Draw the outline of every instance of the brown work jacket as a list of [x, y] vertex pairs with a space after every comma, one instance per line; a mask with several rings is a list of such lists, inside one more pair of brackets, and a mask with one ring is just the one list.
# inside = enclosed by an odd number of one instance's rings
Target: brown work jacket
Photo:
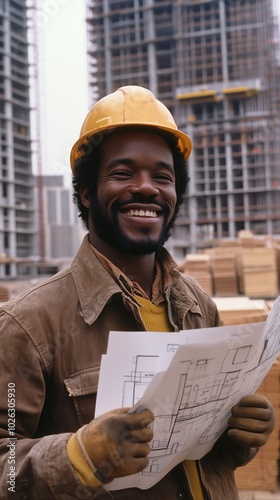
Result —
[[[66, 444], [71, 434], [93, 419], [101, 358], [106, 351], [109, 330], [132, 331], [145, 329], [136, 303], [124, 278], [118, 284], [102, 266], [92, 251], [86, 236], [70, 267], [5, 304], [0, 311], [0, 373], [1, 395], [0, 420], [1, 435], [0, 450], [0, 498], [4, 500], [10, 498], [20, 500], [66, 500], [105, 499], [110, 498], [134, 500], [149, 499], [157, 500], [183, 498], [192, 498], [182, 481], [182, 473], [170, 473], [150, 490], [129, 489], [112, 493], [111, 497], [101, 489], [95, 494], [80, 482], [68, 458]], [[175, 330], [211, 327], [220, 323], [215, 304], [192, 278], [184, 277], [175, 268], [175, 262], [164, 248], [159, 255], [165, 275], [169, 275], [165, 295], [168, 306], [169, 319]], [[213, 448], [199, 463], [201, 479], [205, 489], [205, 497], [214, 500], [236, 500], [238, 496], [234, 480], [234, 469], [251, 459], [256, 451], [232, 445], [225, 432]], [[8, 387], [15, 387], [15, 433], [12, 441], [8, 429], [8, 405]], [[15, 491], [13, 487], [13, 459], [16, 467]], [[11, 417], [9, 430], [13, 429], [13, 417]], [[114, 389], [114, 377], [112, 373], [112, 392]]]

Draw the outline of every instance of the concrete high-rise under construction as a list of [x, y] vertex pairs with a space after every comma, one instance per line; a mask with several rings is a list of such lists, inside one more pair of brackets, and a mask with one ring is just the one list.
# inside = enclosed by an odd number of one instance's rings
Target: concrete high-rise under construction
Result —
[[269, 234], [280, 235], [280, 70], [279, 27], [273, 0], [218, 0], [212, 1], [190, 0], [88, 0], [88, 31], [92, 101], [124, 85], [137, 84], [150, 88], [169, 108], [174, 115], [178, 126], [192, 137], [194, 149], [189, 162], [190, 181], [186, 201], [180, 212], [169, 246], [176, 258], [182, 258], [187, 252], [215, 244], [216, 240], [236, 238], [239, 230], [250, 230], [257, 235]]
[[32, 174], [31, 155], [29, 80], [28, 46], [27, 31], [27, 11], [26, 2], [21, 0], [0, 0], [0, 166], [0, 278], [13, 277], [28, 272], [24, 261], [34, 253], [34, 235], [35, 231], [34, 216], [34, 179]]

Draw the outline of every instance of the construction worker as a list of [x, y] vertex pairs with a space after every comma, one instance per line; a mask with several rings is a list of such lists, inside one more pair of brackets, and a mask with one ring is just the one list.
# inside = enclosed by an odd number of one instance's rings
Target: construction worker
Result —
[[[233, 408], [227, 431], [219, 438], [211, 451], [199, 461], [183, 461], [150, 489], [130, 488], [110, 491], [110, 481], [139, 472], [147, 467], [153, 433], [151, 426], [154, 417], [149, 408], [134, 414], [127, 408], [119, 408], [95, 418], [95, 405], [101, 357], [106, 352], [109, 330], [130, 331], [177, 331], [182, 329], [211, 327], [219, 324], [219, 316], [215, 305], [194, 279], [182, 276], [172, 258], [163, 245], [169, 236], [185, 192], [188, 179], [186, 165], [192, 146], [190, 138], [178, 129], [170, 112], [149, 90], [136, 86], [126, 86], [103, 98], [92, 107], [83, 124], [80, 137], [71, 150], [74, 194], [81, 218], [88, 231], [70, 267], [4, 305], [0, 313], [1, 449], [1, 470], [0, 497], [33, 500], [107, 499], [191, 499], [234, 500], [238, 498], [234, 477], [234, 469], [252, 459], [258, 448], [266, 443], [274, 425], [274, 412], [271, 404], [263, 396], [249, 395]], [[114, 370], [110, 390], [114, 391]]]

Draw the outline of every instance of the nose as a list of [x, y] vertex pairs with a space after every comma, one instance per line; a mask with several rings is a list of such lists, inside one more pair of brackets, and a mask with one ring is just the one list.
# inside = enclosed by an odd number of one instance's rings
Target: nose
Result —
[[159, 194], [159, 190], [149, 172], [141, 172], [136, 176], [134, 177], [133, 182], [130, 190], [132, 195], [133, 194], [140, 193], [146, 195], [146, 196], [155, 195], [155, 196]]

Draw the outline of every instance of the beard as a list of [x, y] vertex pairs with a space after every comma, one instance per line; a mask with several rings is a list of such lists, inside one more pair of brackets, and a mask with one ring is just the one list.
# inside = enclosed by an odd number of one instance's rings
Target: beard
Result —
[[[175, 221], [175, 214], [167, 224], [167, 222], [170, 211], [167, 207], [153, 200], [149, 200], [154, 204], [157, 204], [163, 212], [164, 221], [161, 233], [156, 239], [148, 238], [147, 235], [142, 239], [133, 239], [128, 237], [123, 233], [119, 223], [118, 216], [121, 206], [131, 203], [148, 203], [147, 199], [144, 200], [142, 196], [136, 196], [128, 202], [122, 203], [115, 202], [111, 207], [112, 216], [110, 220], [103, 212], [99, 201], [96, 195], [92, 195], [91, 198], [90, 211], [94, 228], [98, 236], [106, 243], [115, 248], [123, 251], [131, 255], [142, 255], [151, 254], [159, 251], [170, 236], [171, 230]], [[143, 235], [145, 235], [145, 230], [143, 230]]]

